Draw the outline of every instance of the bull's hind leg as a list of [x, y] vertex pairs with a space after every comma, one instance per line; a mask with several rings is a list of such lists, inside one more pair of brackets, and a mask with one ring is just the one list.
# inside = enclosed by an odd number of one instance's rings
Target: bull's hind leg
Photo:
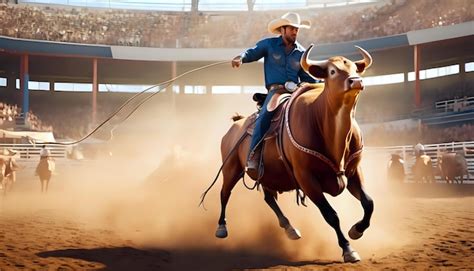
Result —
[[354, 239], [358, 239], [362, 236], [364, 231], [370, 226], [370, 220], [373, 212], [374, 206], [373, 200], [371, 198], [365, 191], [363, 185], [363, 177], [362, 172], [359, 166], [354, 175], [348, 178], [348, 185], [347, 187], [351, 194], [358, 199], [361, 203], [364, 213], [362, 220], [361, 220], [352, 226], [349, 232], [350, 238]]
[[276, 201], [276, 192], [268, 189], [264, 187], [265, 202], [268, 204], [275, 213], [279, 221], [279, 225], [284, 229], [289, 239], [294, 240], [300, 239], [301, 238], [301, 234], [300, 233], [297, 229], [293, 228], [286, 216], [283, 214]]
[[226, 238], [228, 235], [226, 224], [226, 217], [225, 213], [226, 211], [226, 207], [230, 197], [232, 189], [234, 188], [236, 184], [242, 177], [244, 173], [243, 168], [239, 165], [235, 164], [231, 167], [223, 167], [223, 184], [220, 195], [221, 199], [221, 210], [220, 217], [218, 221], [218, 227], [216, 231], [215, 236], [219, 238]]

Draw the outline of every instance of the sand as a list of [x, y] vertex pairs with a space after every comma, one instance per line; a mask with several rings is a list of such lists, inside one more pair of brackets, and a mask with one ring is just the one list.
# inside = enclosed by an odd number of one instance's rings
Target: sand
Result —
[[[456, 191], [473, 191], [470, 184], [451, 186], [441, 184], [433, 185], [404, 186], [396, 191], [385, 182], [367, 186], [376, 206], [371, 226], [361, 239], [350, 243], [361, 255], [362, 261], [355, 264], [343, 263], [333, 230], [325, 223], [317, 209], [311, 204], [307, 207], [296, 206], [293, 192], [280, 195], [280, 205], [295, 227], [301, 230], [303, 238], [297, 241], [287, 240], [276, 219], [265, 203], [261, 192], [246, 190], [240, 183], [235, 189], [227, 211], [229, 238], [222, 240], [214, 237], [219, 211], [218, 197], [221, 181], [212, 189], [205, 203], [207, 210], [198, 207], [199, 197], [215, 175], [216, 165], [213, 170], [203, 169], [208, 160], [194, 157], [182, 150], [174, 150], [158, 167], [145, 177], [132, 182], [130, 174], [115, 172], [117, 160], [73, 163], [58, 163], [58, 171], [53, 178], [47, 195], [39, 193], [39, 183], [27, 168], [19, 173], [19, 179], [10, 193], [2, 197], [0, 215], [0, 269], [53, 270], [209, 270], [252, 269], [308, 270], [329, 269], [339, 270], [420, 269], [474, 269], [474, 197], [471, 192], [457, 195]], [[345, 192], [336, 198], [328, 198], [338, 212], [345, 232], [363, 215], [358, 201]], [[374, 177], [368, 174], [368, 183]], [[443, 196], [441, 191], [451, 190]], [[436, 191], [433, 197], [429, 190]]]
[[[213, 180], [220, 166], [219, 141], [229, 126], [235, 106], [207, 104], [199, 105], [202, 110], [198, 116], [191, 110], [171, 117], [166, 108], [152, 106], [131, 118], [127, 129], [116, 129], [110, 148], [112, 156], [104, 156], [88, 161], [59, 160], [47, 194], [41, 194], [39, 182], [32, 172], [37, 163], [20, 161], [25, 168], [17, 173], [17, 182], [6, 196], [0, 196], [0, 270], [223, 270], [246, 269], [309, 270], [379, 270], [474, 269], [474, 183], [460, 185], [429, 184], [393, 186], [386, 179], [385, 168], [389, 158], [364, 154], [362, 166], [366, 179], [366, 189], [376, 204], [370, 227], [361, 239], [350, 242], [360, 255], [363, 261], [353, 264], [343, 264], [335, 233], [323, 219], [318, 209], [308, 199], [308, 207], [297, 206], [294, 192], [281, 194], [278, 203], [293, 225], [301, 231], [303, 237], [297, 241], [290, 241], [278, 224], [276, 217], [264, 201], [262, 191], [249, 191], [240, 183], [234, 188], [227, 210], [229, 236], [225, 239], [217, 239], [214, 235], [220, 210], [219, 192], [222, 180], [218, 180], [207, 196], [204, 208], [198, 206], [201, 194]], [[338, 214], [343, 232], [347, 232], [353, 224], [362, 218], [363, 212], [359, 202], [346, 191], [337, 197], [326, 196]], [[202, 119], [208, 120], [206, 129], [202, 128]]]

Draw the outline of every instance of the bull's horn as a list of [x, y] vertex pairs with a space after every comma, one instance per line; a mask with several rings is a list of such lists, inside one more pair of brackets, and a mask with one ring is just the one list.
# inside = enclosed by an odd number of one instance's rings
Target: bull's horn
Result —
[[[372, 58], [370, 54], [364, 49], [356, 45], [354, 46], [360, 51], [363, 56], [363, 61], [365, 64], [365, 69], [369, 68], [371, 66], [372, 62]], [[360, 61], [356, 61], [358, 62], [362, 61], [361, 59]]]
[[308, 57], [311, 51], [314, 46], [314, 44], [311, 44], [305, 52], [301, 58], [300, 63], [301, 66], [305, 72], [309, 73], [309, 68], [314, 65], [320, 66], [324, 66], [325, 65], [327, 61], [318, 61], [310, 60]]

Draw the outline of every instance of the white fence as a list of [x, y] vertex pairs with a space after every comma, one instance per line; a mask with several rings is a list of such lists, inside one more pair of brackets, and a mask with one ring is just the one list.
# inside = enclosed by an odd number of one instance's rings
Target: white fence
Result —
[[[474, 150], [474, 141], [469, 141], [467, 142], [456, 142], [448, 143], [432, 144], [428, 144], [424, 145], [425, 149], [425, 153], [431, 157], [434, 167], [437, 168], [437, 156], [438, 152], [444, 150], [452, 152], [458, 152], [463, 154], [466, 158], [468, 167], [468, 171], [471, 175], [467, 177], [469, 181], [474, 181], [474, 152], [466, 152], [466, 150]], [[411, 169], [415, 161], [414, 152], [414, 146], [406, 145], [404, 146], [382, 147], [367, 147], [364, 151], [368, 154], [372, 153], [377, 154], [386, 154], [388, 164], [389, 158], [391, 154], [398, 153], [402, 157], [405, 162], [404, 167], [406, 175], [408, 180], [413, 180]], [[439, 174], [437, 174], [436, 179], [440, 180]]]
[[[437, 169], [437, 155], [438, 151], [445, 150], [449, 151], [460, 152], [464, 154], [466, 158], [468, 166], [468, 170], [471, 175], [467, 177], [469, 181], [474, 181], [474, 153], [464, 151], [467, 149], [474, 150], [474, 141], [470, 141], [468, 142], [458, 142], [434, 144], [428, 144], [424, 145], [426, 154], [432, 158], [433, 166]], [[408, 145], [403, 146], [381, 147], [367, 147], [363, 150], [367, 155], [376, 154], [386, 157], [388, 163], [391, 154], [395, 153], [399, 153], [405, 162], [405, 170], [408, 180], [412, 180], [412, 175], [411, 168], [415, 161], [413, 147], [415, 146]], [[20, 144], [0, 144], [0, 149], [7, 148], [17, 151], [15, 158], [20, 161], [31, 161], [39, 159], [39, 155], [42, 145]], [[51, 152], [52, 157], [56, 159], [67, 159], [68, 155], [68, 146], [56, 145], [47, 145]], [[441, 177], [436, 176], [438, 180]]]
[[[25, 160], [29, 160], [33, 159], [35, 160], [39, 159], [40, 151], [43, 145], [41, 144], [37, 145], [27, 144], [0, 144], [0, 149], [10, 149], [15, 151], [18, 153], [14, 156], [18, 161]], [[46, 144], [47, 148], [51, 151], [51, 156], [57, 159], [67, 159], [67, 152], [68, 146], [57, 145], [53, 144], [50, 145]]]

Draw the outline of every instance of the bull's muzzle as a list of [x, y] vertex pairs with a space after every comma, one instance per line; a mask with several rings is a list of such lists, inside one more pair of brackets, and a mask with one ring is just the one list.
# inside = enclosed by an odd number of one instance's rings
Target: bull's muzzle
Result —
[[346, 91], [357, 90], [363, 90], [364, 88], [364, 86], [363, 81], [361, 77], [348, 77], [346, 81]]

